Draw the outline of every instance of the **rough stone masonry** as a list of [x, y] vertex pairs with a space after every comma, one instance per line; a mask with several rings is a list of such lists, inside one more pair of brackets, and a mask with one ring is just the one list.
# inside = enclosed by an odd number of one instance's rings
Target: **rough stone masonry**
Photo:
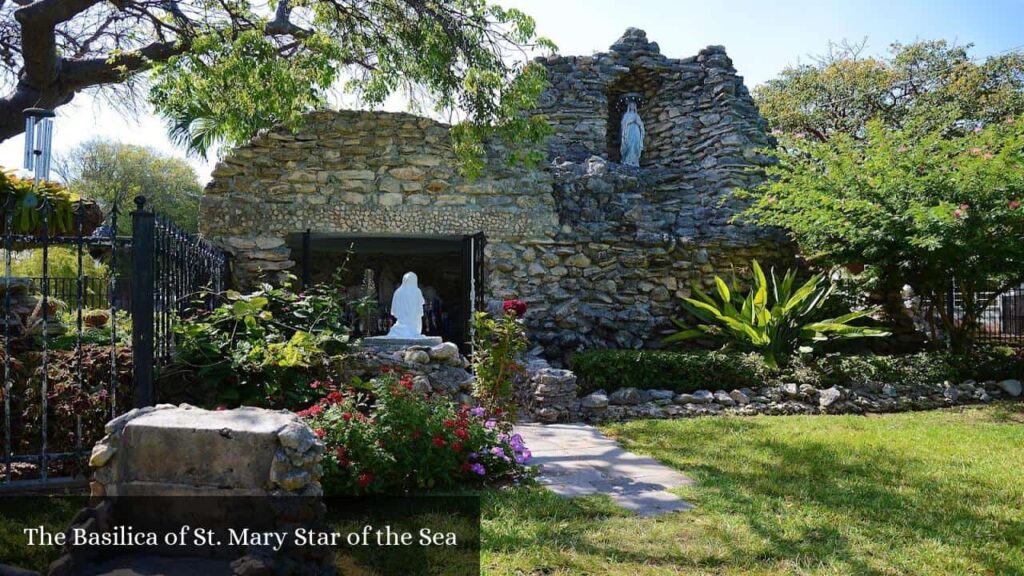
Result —
[[[722, 46], [710, 46], [691, 58], [667, 58], [642, 30], [630, 29], [605, 52], [587, 56], [550, 56], [537, 60], [548, 69], [550, 84], [536, 113], [545, 115], [555, 131], [546, 144], [550, 163], [538, 170], [509, 166], [499, 147], [491, 147], [484, 176], [472, 181], [460, 175], [447, 125], [413, 115], [378, 112], [326, 111], [310, 113], [299, 130], [273, 129], [231, 152], [216, 168], [203, 198], [201, 232], [234, 254], [234, 275], [244, 287], [260, 278], [275, 280], [295, 266], [285, 238], [303, 232], [416, 237], [486, 234], [486, 295], [492, 302], [516, 296], [529, 304], [526, 321], [532, 337], [556, 363], [576, 349], [653, 347], [671, 328], [670, 320], [692, 282], [712, 283], [714, 274], [730, 274], [754, 257], [774, 262], [792, 257], [791, 247], [776, 233], [732, 221], [742, 204], [733, 191], [755, 183], [763, 147], [771, 144], [764, 121]], [[648, 129], [639, 169], [618, 164], [618, 98], [627, 92], [643, 96], [639, 111]]]

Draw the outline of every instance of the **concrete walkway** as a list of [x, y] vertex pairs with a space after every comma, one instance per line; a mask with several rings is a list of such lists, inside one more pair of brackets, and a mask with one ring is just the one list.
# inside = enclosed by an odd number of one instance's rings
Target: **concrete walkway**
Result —
[[555, 425], [521, 424], [515, 428], [523, 437], [534, 458], [529, 463], [541, 467], [539, 482], [560, 496], [571, 497], [595, 494], [607, 494], [620, 506], [644, 516], [689, 509], [693, 507], [667, 490], [694, 484], [691, 479], [651, 458], [637, 455], [625, 450], [594, 427], [582, 424], [559, 424]]

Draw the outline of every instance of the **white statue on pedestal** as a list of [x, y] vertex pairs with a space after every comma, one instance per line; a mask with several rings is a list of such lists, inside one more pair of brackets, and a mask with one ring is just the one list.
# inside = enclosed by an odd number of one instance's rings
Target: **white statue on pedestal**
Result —
[[390, 329], [386, 337], [400, 339], [415, 339], [422, 338], [422, 322], [425, 300], [421, 291], [418, 286], [418, 278], [414, 272], [407, 272], [403, 277], [402, 284], [393, 294], [390, 314], [396, 318], [396, 322]]
[[630, 101], [621, 121], [621, 141], [620, 152], [622, 164], [639, 168], [639, 160], [644, 147], [643, 141], [645, 136], [645, 129], [644, 124], [637, 111], [637, 102]]

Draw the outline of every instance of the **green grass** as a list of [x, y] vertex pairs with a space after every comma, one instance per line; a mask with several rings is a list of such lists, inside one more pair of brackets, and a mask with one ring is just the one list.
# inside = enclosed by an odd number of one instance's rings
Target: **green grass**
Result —
[[488, 494], [484, 503], [483, 562], [488, 574], [922, 574], [1024, 574], [1024, 404], [1008, 405], [864, 417], [851, 416], [731, 417], [626, 423], [603, 428], [632, 450], [655, 457], [695, 478], [697, 485], [677, 492], [698, 507], [694, 511], [644, 519], [620, 511], [605, 496], [565, 501], [536, 487]]
[[[1024, 574], [1024, 403], [997, 406], [865, 417], [843, 416], [731, 417], [627, 423], [604, 428], [636, 452], [652, 455], [693, 477], [699, 484], [677, 492], [697, 507], [694, 511], [641, 519], [617, 508], [606, 496], [567, 500], [535, 487], [483, 493], [483, 566], [487, 574], [558, 575], [750, 574], [1005, 575]], [[22, 547], [23, 536], [11, 528], [15, 518], [30, 525], [46, 524], [54, 531], [64, 528], [78, 508], [69, 504], [38, 506], [38, 500], [4, 499], [0, 501], [0, 561], [40, 569], [60, 553], [56, 549]]]

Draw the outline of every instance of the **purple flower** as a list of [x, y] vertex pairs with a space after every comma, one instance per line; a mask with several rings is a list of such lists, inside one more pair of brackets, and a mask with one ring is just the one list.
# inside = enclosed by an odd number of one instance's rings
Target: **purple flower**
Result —
[[507, 456], [502, 448], [498, 446], [496, 446], [490, 449], [491, 454], [492, 454], [506, 460], [508, 460]]
[[518, 464], [523, 464], [527, 462], [532, 457], [532, 453], [527, 449], [525, 449], [520, 452], [516, 453], [515, 459]]
[[473, 416], [478, 418], [482, 418], [486, 413], [483, 407], [478, 406], [470, 409], [469, 413]]
[[521, 449], [525, 448], [525, 445], [523, 437], [520, 434], [516, 433], [511, 436], [510, 441], [511, 446], [516, 449]]
[[491, 429], [495, 428], [496, 424], [496, 420], [492, 419], [490, 419], [485, 422], [484, 426], [489, 429]]
[[477, 474], [482, 476], [486, 474], [486, 469], [482, 464], [478, 463], [470, 464], [469, 470]]

